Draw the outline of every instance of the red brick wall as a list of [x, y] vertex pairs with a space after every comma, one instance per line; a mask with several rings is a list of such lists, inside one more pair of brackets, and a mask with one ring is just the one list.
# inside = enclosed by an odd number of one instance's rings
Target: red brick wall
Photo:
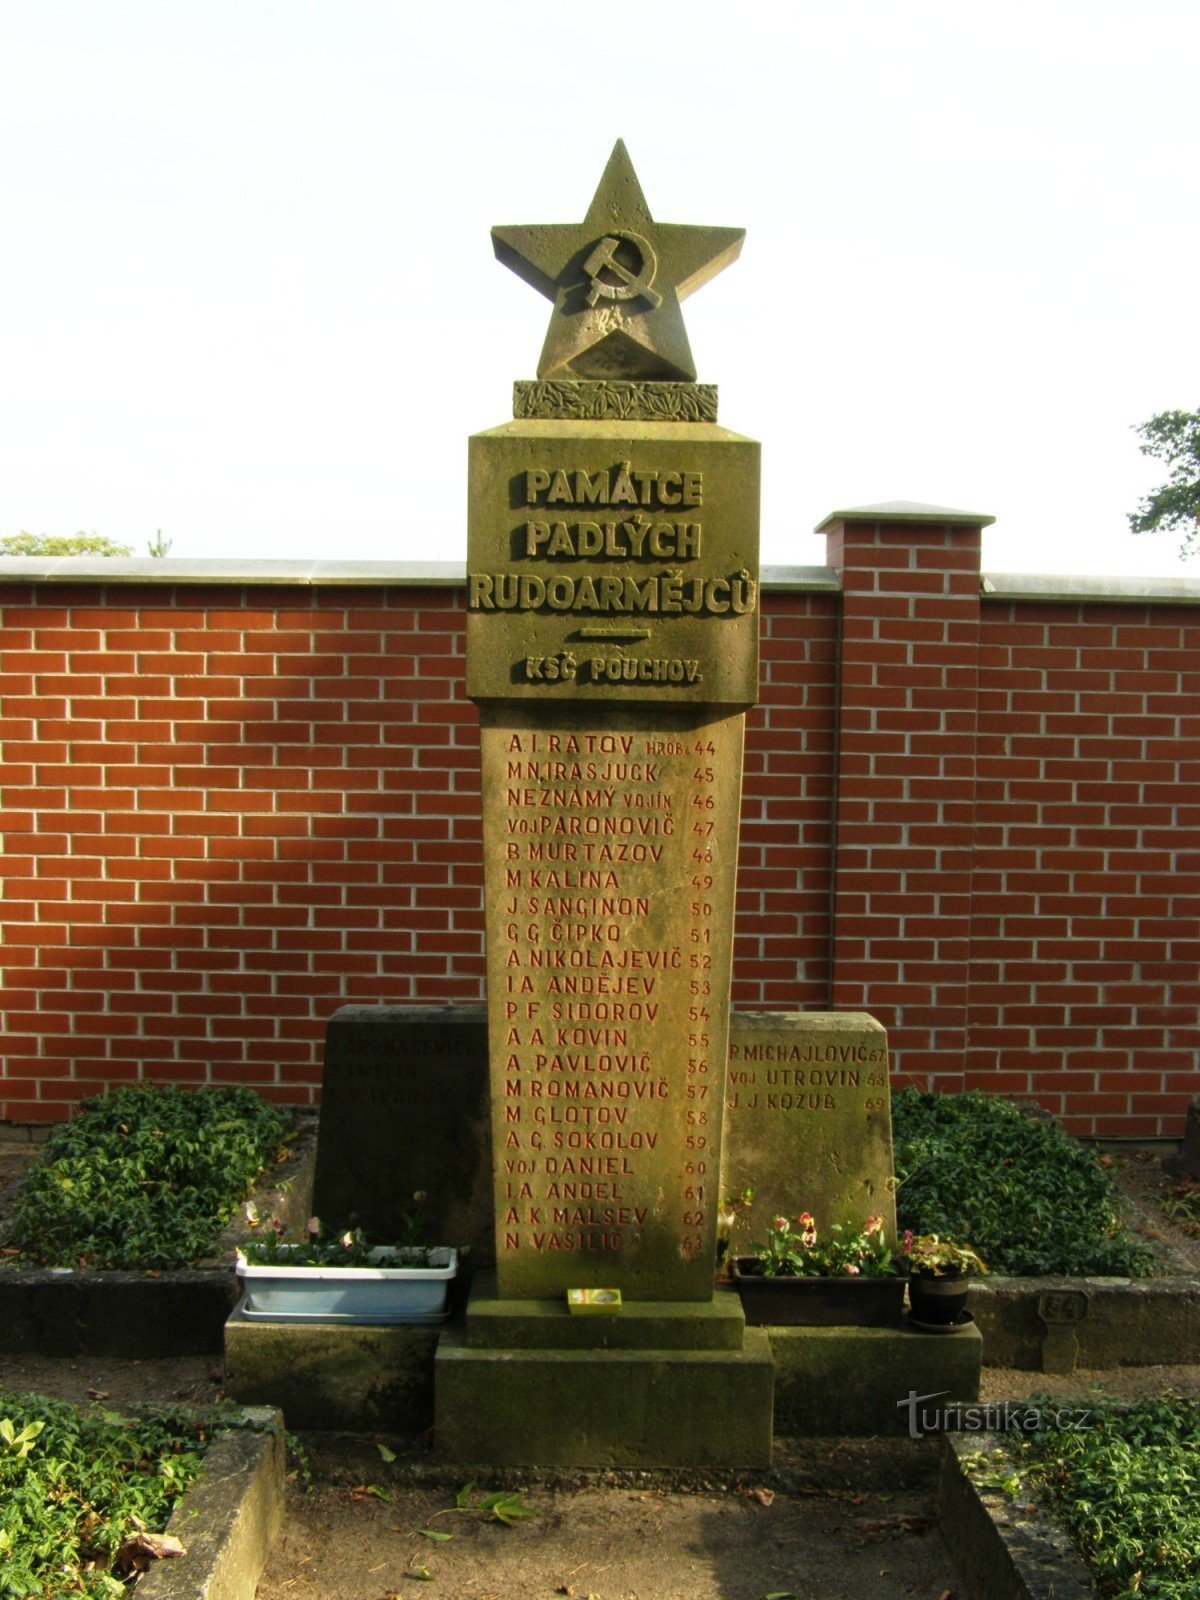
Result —
[[[478, 758], [474, 710], [464, 699], [461, 589], [36, 584], [0, 578], [1, 1119], [54, 1121], [84, 1094], [131, 1079], [248, 1083], [283, 1101], [311, 1101], [319, 1083], [323, 1024], [339, 1003], [478, 999], [482, 983]], [[844, 592], [770, 591], [764, 597], [762, 703], [749, 715], [733, 989], [740, 1006], [868, 1008], [890, 1027], [896, 1070], [918, 1080], [1032, 1094], [1086, 1132], [1177, 1135], [1196, 1080], [1200, 895], [1197, 852], [1197, 659], [1200, 607], [980, 601], [977, 526], [935, 520], [928, 525], [840, 521], [829, 536]]]
[[993, 603], [983, 607], [967, 1083], [1035, 1097], [1078, 1130], [1109, 1134], [1180, 1133], [1187, 1101], [1200, 1087], [1200, 606]]
[[837, 596], [825, 594], [768, 594], [764, 595], [761, 633], [760, 702], [748, 715], [741, 816], [735, 931], [733, 1001], [740, 1007], [775, 1010], [822, 1009], [828, 1006], [832, 821], [837, 685]]
[[7, 1014], [0, 1113], [12, 1120], [58, 1118], [80, 1095], [129, 1078], [248, 1083], [279, 1099], [310, 1100], [319, 1081], [323, 1022], [339, 1003], [477, 998], [482, 984], [478, 759], [474, 709], [462, 699], [462, 591], [272, 591], [268, 587], [170, 590], [116, 587], [5, 593], [0, 620], [4, 681], [0, 784], [4, 928], [0, 957]]
[[837, 788], [832, 1000], [834, 1009], [870, 1011], [886, 1024], [895, 1069], [942, 1090], [961, 1090], [966, 1038], [980, 597], [980, 525], [888, 523], [838, 520], [829, 528], [829, 556], [843, 583]]

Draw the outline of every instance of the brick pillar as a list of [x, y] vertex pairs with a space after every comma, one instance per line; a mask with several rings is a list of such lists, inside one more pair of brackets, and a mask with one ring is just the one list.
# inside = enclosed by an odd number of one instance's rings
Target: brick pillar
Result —
[[844, 591], [839, 665], [830, 1004], [836, 1009], [868, 1011], [888, 1028], [893, 1074], [946, 1091], [962, 1089], [965, 1064], [977, 721], [981, 530], [994, 518], [901, 502], [835, 512], [816, 531], [827, 533], [827, 562], [839, 573]]

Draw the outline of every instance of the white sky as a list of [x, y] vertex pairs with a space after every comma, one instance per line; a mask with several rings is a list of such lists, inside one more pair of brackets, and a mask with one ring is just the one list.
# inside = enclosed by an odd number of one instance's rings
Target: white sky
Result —
[[1131, 427], [1161, 409], [1200, 405], [1200, 317], [1196, 315], [1199, 8], [1194, 0], [908, 1], [578, 4], [522, 0], [425, 5], [373, 0], [0, 0], [0, 533], [97, 531], [143, 549], [159, 526], [179, 556], [459, 560], [465, 553], [465, 435], [509, 418], [511, 379], [533, 376], [551, 306], [491, 257], [491, 224], [581, 220], [616, 137], [624, 137], [657, 220], [747, 227], [742, 258], [683, 307], [701, 380], [720, 383], [722, 423], [764, 441], [763, 560], [807, 564], [824, 560], [811, 528], [832, 508], [900, 497], [995, 513], [984, 566], [1015, 571], [1183, 573], [1172, 538], [1131, 538], [1124, 517], [1163, 472], [1139, 454]]

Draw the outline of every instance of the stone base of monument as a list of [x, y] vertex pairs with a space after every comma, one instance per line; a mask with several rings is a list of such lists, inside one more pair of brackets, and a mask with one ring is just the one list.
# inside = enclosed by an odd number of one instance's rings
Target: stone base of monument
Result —
[[903, 1326], [894, 1328], [844, 1327], [772, 1327], [768, 1329], [775, 1368], [775, 1419], [780, 1434], [857, 1436], [907, 1433], [914, 1397], [933, 1408], [978, 1400], [983, 1343], [979, 1330], [971, 1325], [949, 1336], [934, 1336]]
[[723, 1291], [708, 1304], [635, 1302], [613, 1318], [577, 1318], [560, 1303], [498, 1300], [484, 1285], [473, 1296], [465, 1325], [432, 1328], [253, 1322], [234, 1312], [226, 1326], [226, 1391], [241, 1403], [278, 1405], [291, 1428], [422, 1432], [436, 1419], [437, 1450], [448, 1461], [505, 1465], [755, 1467], [770, 1463], [773, 1424], [781, 1435], [862, 1435], [906, 1433], [913, 1395], [933, 1409], [978, 1398], [982, 1341], [975, 1327], [943, 1338], [902, 1328], [745, 1328], [736, 1297]]
[[736, 1296], [720, 1291], [712, 1302], [632, 1302], [613, 1318], [573, 1318], [563, 1302], [498, 1300], [483, 1280], [472, 1293], [463, 1330], [444, 1330], [435, 1361], [435, 1438], [438, 1454], [449, 1461], [510, 1466], [751, 1468], [768, 1466], [771, 1460], [774, 1366], [766, 1332], [747, 1328]]
[[467, 1348], [500, 1349], [522, 1348], [701, 1349], [740, 1351], [744, 1347], [745, 1318], [737, 1296], [719, 1291], [711, 1302], [627, 1301], [617, 1316], [585, 1319], [572, 1315], [563, 1301], [504, 1300], [494, 1295], [494, 1275], [479, 1274], [477, 1290], [471, 1296], [464, 1337]]
[[424, 1431], [433, 1421], [433, 1365], [441, 1328], [397, 1325], [383, 1326], [325, 1323], [273, 1323], [246, 1319], [238, 1308], [225, 1325], [225, 1393], [245, 1404], [272, 1404], [283, 1411], [288, 1428], [306, 1430], [381, 1430], [398, 1433]]

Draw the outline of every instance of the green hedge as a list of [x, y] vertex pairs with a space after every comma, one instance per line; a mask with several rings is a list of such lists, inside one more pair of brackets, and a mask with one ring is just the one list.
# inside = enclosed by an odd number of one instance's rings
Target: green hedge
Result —
[[213, 1252], [223, 1225], [279, 1149], [291, 1119], [249, 1090], [139, 1086], [109, 1093], [83, 1102], [78, 1116], [52, 1133], [42, 1159], [26, 1171], [15, 1198], [9, 1236], [25, 1260], [53, 1266], [160, 1269], [189, 1266]]
[[1155, 1269], [1150, 1245], [1131, 1237], [1123, 1228], [1118, 1191], [1091, 1151], [1070, 1137], [1057, 1123], [1024, 1112], [1012, 1103], [976, 1092], [943, 1096], [907, 1089], [892, 1096], [893, 1132], [899, 1226], [917, 1233], [935, 1233], [972, 1246], [994, 1272], [1026, 1276], [1049, 1274], [1147, 1276]]

